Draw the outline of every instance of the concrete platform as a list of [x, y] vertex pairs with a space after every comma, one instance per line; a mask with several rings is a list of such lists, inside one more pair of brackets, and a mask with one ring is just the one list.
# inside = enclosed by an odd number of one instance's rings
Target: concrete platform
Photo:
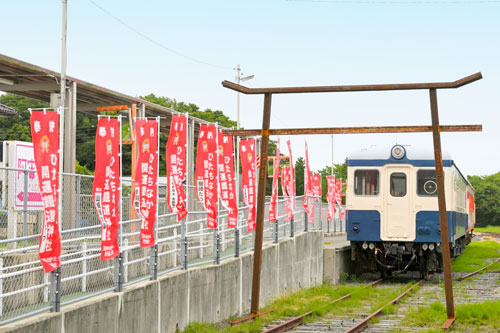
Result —
[[343, 282], [349, 274], [353, 273], [353, 265], [351, 259], [351, 252], [350, 243], [346, 238], [346, 233], [324, 233], [324, 240], [323, 263], [323, 283], [335, 285]]

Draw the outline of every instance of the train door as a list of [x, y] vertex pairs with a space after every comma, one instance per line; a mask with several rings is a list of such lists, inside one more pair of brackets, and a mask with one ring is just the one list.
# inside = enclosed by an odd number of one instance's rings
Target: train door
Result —
[[383, 191], [384, 195], [384, 207], [381, 219], [381, 239], [385, 241], [413, 241], [415, 238], [415, 230], [416, 226], [415, 215], [413, 204], [415, 188], [415, 181], [413, 176], [414, 172], [412, 166], [386, 166], [384, 169], [384, 187]]

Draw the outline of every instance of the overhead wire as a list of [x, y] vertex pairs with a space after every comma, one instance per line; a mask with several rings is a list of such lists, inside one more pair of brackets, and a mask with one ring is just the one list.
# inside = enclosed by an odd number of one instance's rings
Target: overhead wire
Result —
[[169, 52], [184, 58], [191, 61], [201, 64], [207, 65], [215, 68], [227, 70], [233, 70], [233, 68], [231, 67], [214, 64], [195, 58], [168, 47], [139, 31], [116, 16], [100, 5], [93, 0], [89, 0], [90, 4], [91, 3], [97, 8], [134, 33], [161, 48]]
[[401, 0], [284, 0], [290, 2], [300, 2], [321, 3], [344, 4], [400, 4], [404, 5], [419, 4], [479, 4], [495, 4], [500, 3], [500, 0], [465, 0], [461, 1], [459, 0], [443, 1], [439, 0], [435, 1], [431, 0], [411, 0], [407, 1]]

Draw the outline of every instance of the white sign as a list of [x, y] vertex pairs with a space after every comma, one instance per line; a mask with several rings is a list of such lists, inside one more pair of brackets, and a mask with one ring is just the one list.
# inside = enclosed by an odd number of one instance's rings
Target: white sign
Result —
[[10, 183], [9, 186], [14, 186], [14, 210], [23, 210], [25, 197], [27, 197], [27, 209], [32, 210], [43, 210], [43, 205], [40, 192], [33, 151], [33, 144], [28, 142], [14, 141], [8, 142], [9, 153], [8, 162], [9, 167], [19, 169], [25, 169], [32, 171], [27, 174], [28, 182], [27, 193], [24, 192], [24, 184], [25, 172], [21, 171], [9, 172], [10, 174], [8, 178], [10, 181], [14, 180], [14, 184]]

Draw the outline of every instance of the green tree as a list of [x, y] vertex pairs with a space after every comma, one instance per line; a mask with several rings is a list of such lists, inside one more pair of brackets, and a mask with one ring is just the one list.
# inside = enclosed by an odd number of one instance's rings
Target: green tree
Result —
[[489, 225], [500, 225], [500, 172], [487, 176], [468, 176], [469, 181], [475, 189], [476, 219], [476, 226], [481, 227]]

